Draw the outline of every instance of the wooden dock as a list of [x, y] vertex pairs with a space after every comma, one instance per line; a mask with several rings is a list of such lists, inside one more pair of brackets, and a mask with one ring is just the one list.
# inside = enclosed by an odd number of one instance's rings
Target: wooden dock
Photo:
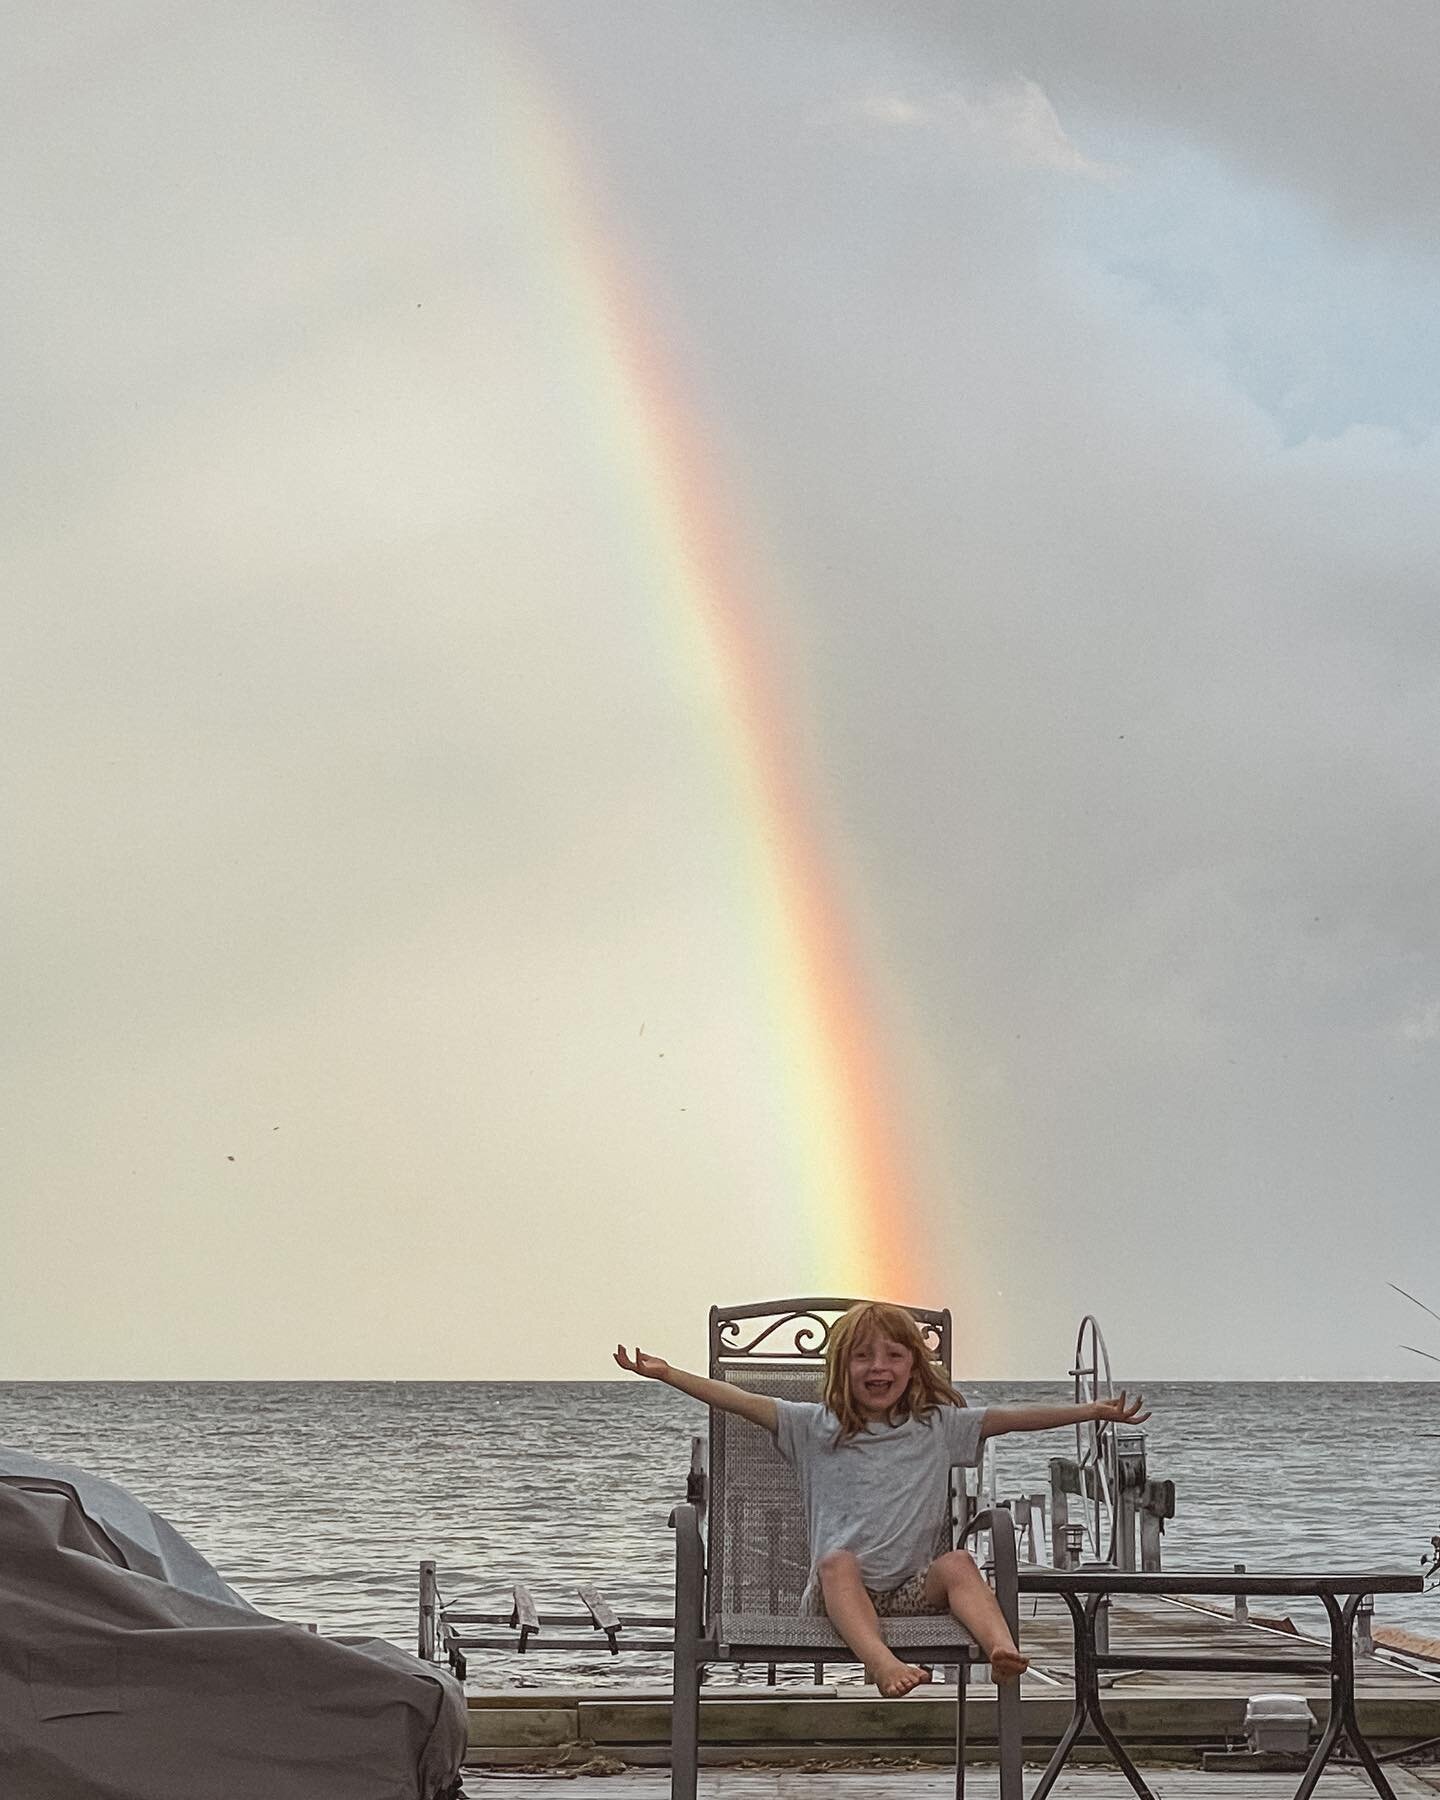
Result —
[[[701, 1707], [702, 1760], [708, 1764], [758, 1762], [794, 1765], [879, 1759], [942, 1763], [953, 1755], [954, 1689], [937, 1684], [899, 1700], [882, 1700], [849, 1666], [835, 1665], [833, 1683], [817, 1686], [706, 1685]], [[470, 1761], [495, 1767], [641, 1766], [666, 1762], [669, 1753], [669, 1698], [663, 1690], [614, 1687], [497, 1690], [470, 1696]], [[1242, 1748], [1246, 1702], [1251, 1694], [1283, 1692], [1305, 1695], [1319, 1725], [1329, 1713], [1327, 1680], [1278, 1670], [1273, 1674], [1107, 1674], [1101, 1678], [1108, 1718], [1137, 1761], [1196, 1763], [1204, 1752]], [[1237, 1622], [1227, 1605], [1146, 1597], [1117, 1597], [1111, 1607], [1110, 1650], [1301, 1654], [1317, 1640], [1287, 1633], [1257, 1621]], [[1056, 1598], [1023, 1597], [1020, 1640], [1032, 1664], [1021, 1685], [1027, 1753], [1042, 1763], [1070, 1717], [1073, 1691], [1070, 1617]], [[1374, 1747], [1382, 1753], [1440, 1735], [1440, 1674], [1383, 1653], [1356, 1658], [1359, 1721]], [[970, 1751], [979, 1760], [994, 1752], [995, 1689], [978, 1681], [971, 1686], [967, 1710]], [[1223, 1776], [1228, 1800], [1256, 1800], [1244, 1787], [1249, 1774]], [[1337, 1769], [1324, 1780], [1338, 1785], [1349, 1772]], [[781, 1800], [803, 1800], [797, 1788]]]
[[[919, 1769], [805, 1772], [781, 1769], [705, 1769], [700, 1776], [700, 1800], [953, 1800], [953, 1778], [950, 1771]], [[1291, 1800], [1297, 1779], [1293, 1774], [1215, 1774], [1193, 1769], [1147, 1769], [1146, 1776], [1159, 1800]], [[612, 1777], [556, 1774], [525, 1777], [525, 1792], [533, 1800], [669, 1800], [669, 1776], [660, 1770], [629, 1770]], [[1067, 1769], [1053, 1789], [1054, 1800], [1135, 1800], [1119, 1773], [1097, 1768]], [[1333, 1767], [1327, 1770], [1316, 1793], [1325, 1800], [1375, 1800], [1374, 1791], [1359, 1771]], [[1440, 1779], [1434, 1772], [1391, 1767], [1388, 1774], [1399, 1800], [1438, 1800]], [[967, 1798], [995, 1800], [999, 1788], [995, 1769], [980, 1768], [967, 1775]], [[473, 1798], [484, 1788], [504, 1783], [505, 1777], [470, 1773], [465, 1792]], [[1033, 1790], [1040, 1770], [1025, 1768], [1026, 1792]]]

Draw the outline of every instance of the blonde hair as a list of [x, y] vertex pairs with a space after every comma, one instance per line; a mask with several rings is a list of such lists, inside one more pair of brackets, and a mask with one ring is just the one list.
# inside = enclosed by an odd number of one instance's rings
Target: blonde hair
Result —
[[864, 1429], [868, 1422], [851, 1393], [849, 1360], [855, 1348], [882, 1336], [910, 1351], [915, 1361], [907, 1390], [891, 1411], [895, 1423], [906, 1418], [927, 1419], [942, 1405], [966, 1406], [967, 1402], [934, 1359], [913, 1316], [903, 1307], [881, 1302], [858, 1302], [834, 1324], [825, 1349], [824, 1403], [839, 1422], [841, 1444]]

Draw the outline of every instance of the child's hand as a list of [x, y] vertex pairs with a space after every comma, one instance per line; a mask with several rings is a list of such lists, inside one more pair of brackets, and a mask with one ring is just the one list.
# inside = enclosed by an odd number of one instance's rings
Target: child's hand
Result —
[[662, 1358], [645, 1353], [638, 1348], [628, 1353], [623, 1345], [618, 1345], [613, 1359], [620, 1367], [646, 1378], [663, 1380], [670, 1373], [670, 1365]]
[[1151, 1415], [1144, 1407], [1143, 1395], [1137, 1394], [1133, 1401], [1129, 1401], [1123, 1389], [1117, 1396], [1095, 1402], [1094, 1417], [1098, 1423], [1108, 1422], [1130, 1424], [1143, 1424]]

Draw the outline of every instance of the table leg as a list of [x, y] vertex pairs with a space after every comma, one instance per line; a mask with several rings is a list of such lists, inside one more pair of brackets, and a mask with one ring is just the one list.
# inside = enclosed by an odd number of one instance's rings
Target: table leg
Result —
[[1045, 1800], [1066, 1763], [1070, 1753], [1088, 1721], [1110, 1751], [1139, 1800], [1156, 1800], [1103, 1715], [1099, 1694], [1095, 1636], [1097, 1614], [1103, 1595], [1090, 1595], [1083, 1609], [1074, 1595], [1063, 1591], [1061, 1596], [1071, 1613], [1074, 1629], [1075, 1700], [1072, 1715], [1031, 1796], [1031, 1800]]
[[1331, 1641], [1330, 1717], [1326, 1729], [1308, 1765], [1295, 1800], [1308, 1800], [1331, 1753], [1343, 1730], [1376, 1791], [1385, 1800], [1394, 1800], [1394, 1793], [1361, 1730], [1356, 1709], [1353, 1630], [1355, 1617], [1362, 1595], [1350, 1595], [1342, 1608], [1331, 1594], [1320, 1595], [1330, 1621]]

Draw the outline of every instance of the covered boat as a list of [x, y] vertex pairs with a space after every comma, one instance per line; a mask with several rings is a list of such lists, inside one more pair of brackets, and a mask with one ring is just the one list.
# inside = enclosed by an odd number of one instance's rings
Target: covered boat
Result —
[[382, 1640], [323, 1637], [257, 1612], [171, 1526], [125, 1490], [76, 1468], [0, 1446], [0, 1758], [5, 1794], [17, 1800], [380, 1800], [434, 1800], [457, 1793], [467, 1730], [464, 1692], [452, 1677]]

